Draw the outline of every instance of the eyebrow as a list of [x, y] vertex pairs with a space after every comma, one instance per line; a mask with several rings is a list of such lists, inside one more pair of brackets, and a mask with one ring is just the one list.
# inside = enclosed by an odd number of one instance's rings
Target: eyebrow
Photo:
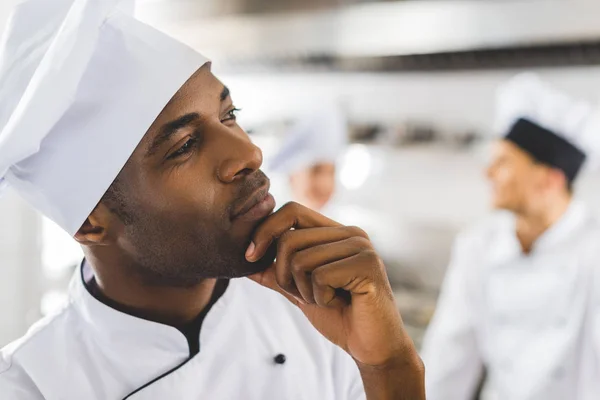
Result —
[[[189, 113], [163, 125], [159, 132], [148, 149], [146, 156], [152, 156], [158, 149], [164, 143], [174, 134], [179, 130], [186, 127], [200, 118], [199, 113]], [[223, 102], [230, 96], [230, 89], [226, 86], [224, 86], [220, 94], [220, 101]]]
[[230, 95], [230, 91], [228, 87], [226, 86], [224, 86], [220, 95], [220, 101], [222, 102], [226, 100]]
[[197, 113], [189, 113], [167, 123], [162, 126], [159, 132], [153, 140], [152, 143], [148, 149], [146, 156], [150, 156], [154, 154], [162, 144], [169, 140], [169, 138], [179, 130], [188, 126], [199, 119], [200, 115]]

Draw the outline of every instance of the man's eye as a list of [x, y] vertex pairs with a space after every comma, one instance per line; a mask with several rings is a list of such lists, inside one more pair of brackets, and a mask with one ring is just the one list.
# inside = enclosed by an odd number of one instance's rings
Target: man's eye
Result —
[[197, 138], [193, 137], [190, 137], [181, 147], [170, 155], [169, 154], [168, 159], [174, 159], [183, 155], [184, 155], [193, 149], [193, 148], [197, 142]]
[[224, 119], [223, 118], [222, 122], [230, 121], [234, 121], [237, 120], [237, 114], [242, 110], [238, 108], [233, 108], [233, 109], [227, 112]]

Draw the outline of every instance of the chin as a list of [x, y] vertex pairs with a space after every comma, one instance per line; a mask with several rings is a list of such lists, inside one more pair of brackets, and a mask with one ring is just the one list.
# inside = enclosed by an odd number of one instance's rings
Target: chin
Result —
[[244, 259], [241, 265], [237, 269], [236, 267], [229, 276], [223, 278], [239, 278], [244, 277], [258, 273], [263, 271], [269, 268], [273, 263], [275, 261], [277, 250], [276, 244], [273, 244], [267, 251], [264, 257], [259, 260], [255, 262], [249, 262]]
[[492, 204], [492, 206], [494, 210], [508, 211], [512, 211], [515, 209], [514, 208], [509, 202], [503, 201], [494, 201]]
[[491, 205], [493, 209], [498, 210], [502, 210], [506, 207], [508, 202], [501, 196], [494, 192], [491, 197]]
[[492, 205], [492, 209], [495, 210], [504, 210], [507, 208], [501, 203], [497, 202], [493, 202]]

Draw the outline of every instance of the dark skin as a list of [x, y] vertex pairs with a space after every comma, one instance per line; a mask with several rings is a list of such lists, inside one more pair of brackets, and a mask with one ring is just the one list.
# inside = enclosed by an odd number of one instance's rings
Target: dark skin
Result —
[[[268, 201], [268, 179], [260, 170], [262, 154], [236, 122], [233, 104], [227, 90], [212, 74], [208, 63], [198, 70], [169, 102], [145, 135], [118, 177], [119, 201], [101, 201], [76, 235], [94, 269], [98, 288], [105, 296], [143, 317], [175, 326], [191, 321], [205, 308], [211, 296], [217, 279], [246, 277], [280, 293], [300, 308], [316, 329], [351, 355], [360, 369], [368, 399], [425, 399], [423, 366], [411, 341], [403, 327], [383, 265], [365, 233], [357, 228], [344, 226], [298, 204], [289, 204], [270, 216], [274, 205]], [[256, 199], [263, 199], [258, 209], [237, 217]]]

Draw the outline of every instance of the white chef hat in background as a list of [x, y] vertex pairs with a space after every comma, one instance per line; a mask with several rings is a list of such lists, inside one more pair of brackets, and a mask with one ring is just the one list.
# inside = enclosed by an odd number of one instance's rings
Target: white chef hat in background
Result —
[[75, 234], [118, 174], [147, 130], [170, 99], [194, 72], [208, 61], [204, 56], [164, 34], [134, 19], [132, 15], [133, 0], [25, 0], [16, 7], [5, 32], [0, 53], [0, 180], [16, 189], [24, 199], [71, 234]]
[[580, 145], [586, 152], [588, 156], [587, 167], [597, 171], [600, 167], [600, 104], [596, 104], [591, 110], [583, 125], [581, 133], [578, 139]]
[[339, 105], [332, 102], [324, 104], [317, 110], [312, 111], [298, 120], [285, 135], [282, 145], [277, 152], [267, 163], [267, 168], [269, 172], [288, 174], [310, 167], [320, 162], [330, 162], [335, 163], [342, 154], [348, 144], [348, 127], [346, 118]]
[[[496, 117], [494, 127], [494, 134], [500, 136], [505, 136], [509, 134], [518, 120], [525, 119], [552, 133], [581, 151], [586, 157], [586, 165], [597, 167], [600, 153], [600, 116], [599, 109], [590, 102], [572, 97], [551, 86], [534, 73], [524, 73], [516, 76], [498, 88], [496, 103]], [[550, 146], [556, 149], [556, 141]]]
[[495, 135], [505, 136], [518, 119], [524, 118], [558, 135], [587, 153], [583, 138], [586, 126], [593, 113], [594, 108], [590, 102], [574, 98], [560, 91], [541, 79], [536, 73], [521, 73], [499, 87], [497, 91], [494, 130]]

